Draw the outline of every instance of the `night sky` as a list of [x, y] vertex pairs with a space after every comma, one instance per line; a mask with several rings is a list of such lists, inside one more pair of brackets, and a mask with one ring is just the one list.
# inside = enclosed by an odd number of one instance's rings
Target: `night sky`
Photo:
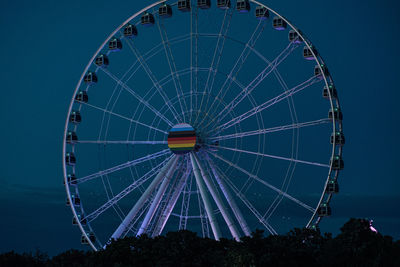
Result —
[[[0, 45], [1, 111], [2, 126], [0, 136], [2, 141], [0, 157], [0, 219], [0, 252], [15, 250], [20, 252], [41, 249], [52, 255], [71, 248], [84, 249], [80, 244], [80, 231], [71, 225], [71, 209], [65, 206], [65, 192], [63, 184], [61, 154], [64, 125], [70, 99], [77, 82], [89, 59], [106, 37], [131, 14], [151, 3], [151, 1], [84, 1], [13, 1], [5, 0], [0, 2], [0, 32], [2, 37]], [[392, 236], [396, 239], [400, 238], [399, 190], [400, 182], [397, 169], [400, 164], [398, 134], [399, 112], [396, 104], [400, 96], [397, 71], [400, 58], [397, 47], [400, 39], [399, 1], [284, 1], [272, 0], [263, 2], [286, 17], [305, 33], [317, 47], [327, 64], [340, 94], [341, 105], [344, 115], [344, 132], [346, 136], [344, 151], [345, 168], [340, 175], [340, 194], [334, 197], [332, 204], [333, 217], [323, 220], [321, 227], [322, 231], [338, 232], [341, 225], [350, 217], [373, 218], [375, 227], [381, 232]]]

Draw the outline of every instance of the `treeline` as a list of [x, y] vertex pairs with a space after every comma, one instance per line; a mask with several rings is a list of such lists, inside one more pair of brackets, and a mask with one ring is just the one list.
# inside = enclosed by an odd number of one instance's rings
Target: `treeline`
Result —
[[8, 252], [0, 255], [0, 266], [90, 266], [342, 266], [400, 266], [400, 241], [393, 242], [392, 237], [379, 234], [370, 230], [369, 220], [361, 219], [350, 219], [341, 229], [341, 233], [333, 238], [330, 233], [321, 234], [319, 230], [301, 229], [294, 229], [285, 235], [269, 236], [265, 237], [262, 231], [255, 231], [251, 237], [242, 237], [241, 242], [225, 239], [218, 241], [207, 238], [198, 237], [195, 233], [188, 231], [169, 232], [164, 236], [160, 236], [152, 239], [145, 235], [138, 237], [130, 237], [113, 242], [105, 250], [97, 252], [87, 252], [76, 250], [69, 250], [50, 259], [47, 255], [39, 252], [33, 254]]

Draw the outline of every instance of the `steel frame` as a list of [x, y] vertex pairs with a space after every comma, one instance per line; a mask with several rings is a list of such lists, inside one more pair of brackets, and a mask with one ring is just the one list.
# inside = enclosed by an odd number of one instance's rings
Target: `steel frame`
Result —
[[[146, 216], [137, 233], [139, 234], [145, 231], [158, 206], [172, 176], [179, 157], [174, 156], [161, 169], [162, 163], [137, 180], [106, 203], [98, 210], [85, 218], [91, 220], [96, 219], [104, 210], [111, 207], [127, 194], [140, 186], [154, 175], [156, 171], [161, 170], [156, 177], [111, 237], [117, 238], [132, 230], [135, 221], [147, 210]], [[208, 189], [222, 214], [234, 238], [238, 240], [239, 236], [222, 200], [211, 182], [211, 178], [199, 159], [195, 154], [191, 152], [190, 160], [200, 195], [206, 211], [206, 216], [199, 215], [201, 219], [207, 218], [210, 223], [214, 236], [217, 240], [221, 236], [207, 191]], [[223, 140], [254, 135], [301, 128], [326, 123], [325, 119], [271, 128], [220, 136], [221, 132], [256, 114], [274, 104], [285, 99], [306, 88], [301, 84], [251, 110], [247, 113], [238, 116], [211, 131], [213, 136], [211, 140]], [[179, 227], [185, 229], [188, 218], [197, 217], [188, 215], [191, 188], [186, 185], [191, 174], [189, 169], [179, 181], [175, 190], [165, 208], [160, 219], [155, 227], [153, 235], [160, 234], [180, 195], [186, 196], [186, 205], [183, 200]], [[279, 56], [272, 62], [249, 84], [242, 91], [234, 100], [226, 105], [216, 118], [219, 124], [245, 97], [251, 94], [252, 90], [279, 64]], [[249, 230], [244, 219], [229, 193], [228, 186], [222, 178], [225, 174], [221, 173], [206, 153], [202, 158], [207, 162], [214, 178], [229, 204], [244, 233], [248, 236]], [[169, 151], [163, 150], [78, 179], [78, 184], [100, 177], [102, 178], [113, 172], [126, 168], [167, 155]], [[128, 41], [130, 47], [157, 90], [174, 116], [175, 121], [179, 121], [180, 115], [176, 110], [171, 100], [163, 92], [162, 86], [146, 63], [140, 52]], [[171, 71], [171, 76], [177, 89], [178, 100], [182, 110], [182, 117], [185, 117], [181, 100], [186, 101], [178, 96], [184, 94], [179, 81], [179, 77], [170, 47], [171, 41], [158, 24], [162, 41]], [[94, 60], [111, 38], [117, 34], [126, 24], [144, 12], [166, 1], [162, 0], [154, 3], [144, 8], [129, 18], [112, 32], [95, 53], [83, 72], [74, 92], [75, 96], [80, 88], [83, 78]], [[63, 172], [66, 191], [69, 202], [72, 203], [72, 192], [78, 193], [78, 187], [69, 183], [67, 179], [67, 168], [64, 158], [68, 145], [66, 141], [67, 132], [70, 128], [68, 119], [75, 102], [74, 96], [69, 104], [68, 114], [65, 124], [62, 155], [63, 159]], [[105, 69], [100, 68], [121, 87], [130, 93], [159, 118], [170, 126], [172, 122], [146, 100], [140, 96], [120, 79]], [[305, 44], [311, 51], [320, 69], [325, 64], [321, 56], [316, 54], [312, 48], [310, 41], [288, 21], [273, 10], [258, 1], [250, 0], [252, 3], [264, 6], [271, 12], [280, 17], [301, 37]], [[118, 140], [112, 141], [99, 139], [95, 141], [89, 140], [78, 141], [77, 143], [136, 145], [152, 145], [165, 144], [165, 141], [140, 141]], [[80, 107], [86, 105], [99, 110], [106, 114], [113, 115], [158, 132], [166, 134], [167, 132], [155, 126], [146, 124], [132, 118], [128, 118], [109, 110], [86, 103], [81, 103]], [[197, 39], [200, 35], [197, 31], [197, 13], [191, 12], [191, 20], [195, 19], [195, 34], [191, 26], [190, 38], [196, 37], [195, 68], [191, 59], [190, 73], [197, 75], [199, 68], [197, 62]], [[78, 222], [78, 226], [91, 247], [95, 250], [99, 248], [89, 239], [87, 230], [93, 231], [90, 224], [85, 229], [78, 219], [78, 210], [71, 204], [72, 213]], [[322, 80], [326, 87], [333, 83], [332, 76], [323, 74], [317, 77], [313, 77], [307, 82], [314, 83]], [[294, 201], [313, 212], [312, 216], [307, 225], [318, 224], [321, 218], [317, 216], [317, 210]], [[339, 172], [332, 169], [331, 165], [323, 164], [318, 164], [329, 169], [328, 175], [325, 186], [330, 178], [337, 179]], [[332, 119], [333, 132], [343, 130], [342, 122]], [[337, 146], [333, 141], [331, 158], [336, 154], [342, 155], [342, 146]], [[332, 195], [323, 192], [318, 203], [317, 208], [324, 201], [330, 202]], [[328, 90], [330, 107], [340, 107], [339, 98], [333, 99]], [[232, 77], [236, 64], [224, 84], [229, 80], [229, 87], [232, 81], [236, 82]], [[210, 67], [209, 71], [215, 75], [218, 71], [218, 67], [214, 68]], [[263, 152], [249, 152], [262, 156], [269, 156]], [[306, 163], [307, 162], [291, 158], [291, 162]], [[279, 192], [282, 196], [291, 199], [289, 195], [284, 192]], [[265, 227], [272, 233], [277, 232], [270, 226]], [[232, 148], [236, 151], [245, 153], [249, 151]], [[153, 196], [154, 189], [160, 184], [157, 193]], [[191, 99], [190, 116], [193, 112], [193, 104]], [[195, 89], [197, 94], [197, 77], [196, 75]], [[245, 60], [241, 55], [237, 62]], [[190, 193], [184, 194], [185, 187]], [[82, 204], [80, 214], [84, 213]], [[258, 177], [254, 175], [247, 173], [254, 178]], [[71, 145], [72, 153], [75, 145]], [[227, 147], [219, 146], [219, 148], [227, 149]], [[209, 226], [204, 226], [203, 232]], [[71, 167], [74, 172], [76, 167]], [[223, 40], [226, 38], [226, 31]]]

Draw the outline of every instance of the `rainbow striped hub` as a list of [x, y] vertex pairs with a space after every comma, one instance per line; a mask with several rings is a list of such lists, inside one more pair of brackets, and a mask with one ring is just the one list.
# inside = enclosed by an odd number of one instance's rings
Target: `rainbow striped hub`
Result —
[[168, 146], [174, 154], [183, 154], [187, 153], [191, 151], [195, 148], [196, 142], [196, 136], [194, 128], [188, 124], [184, 123], [182, 123], [174, 126], [170, 131], [168, 137]]

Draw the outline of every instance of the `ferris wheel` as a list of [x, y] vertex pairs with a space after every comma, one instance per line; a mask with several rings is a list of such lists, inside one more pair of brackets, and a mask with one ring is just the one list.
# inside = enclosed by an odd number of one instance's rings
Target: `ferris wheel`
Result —
[[102, 249], [113, 239], [146, 234], [152, 237], [171, 231], [187, 229], [217, 240], [223, 237], [239, 239], [257, 229], [262, 229], [271, 234], [284, 233], [294, 227], [317, 227], [323, 217], [331, 215], [330, 200], [338, 190], [338, 172], [343, 169], [342, 148], [345, 142], [342, 125], [342, 115], [337, 92], [331, 74], [316, 48], [302, 32], [281, 15], [259, 1], [235, 0], [181, 0], [177, 1], [158, 1], [138, 11], [116, 28], [100, 46], [84, 70], [73, 94], [66, 119], [63, 141], [63, 170], [67, 201], [73, 212], [73, 222], [82, 232], [82, 243], [88, 244], [95, 250]]

